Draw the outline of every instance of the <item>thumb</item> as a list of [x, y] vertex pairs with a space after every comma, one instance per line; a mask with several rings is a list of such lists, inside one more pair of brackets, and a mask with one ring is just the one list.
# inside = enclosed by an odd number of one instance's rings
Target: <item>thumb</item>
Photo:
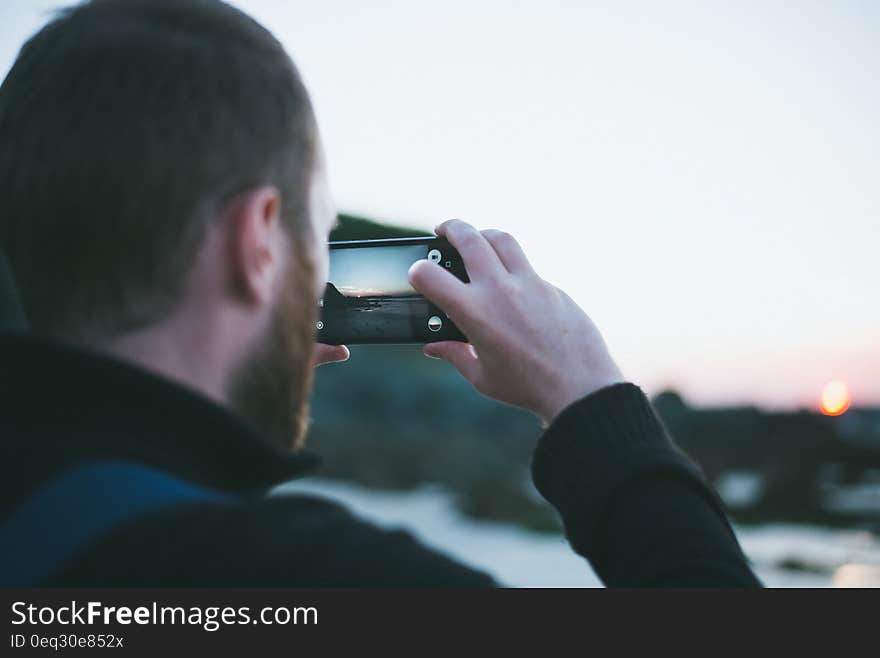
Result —
[[441, 341], [426, 344], [423, 349], [425, 356], [441, 359], [450, 363], [470, 384], [476, 382], [481, 372], [481, 364], [471, 344], [457, 341]]

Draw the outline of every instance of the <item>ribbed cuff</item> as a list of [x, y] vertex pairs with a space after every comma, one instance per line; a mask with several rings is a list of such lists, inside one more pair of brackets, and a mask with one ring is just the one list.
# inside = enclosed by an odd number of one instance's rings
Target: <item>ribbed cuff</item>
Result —
[[623, 485], [636, 479], [657, 474], [688, 480], [711, 498], [699, 470], [671, 441], [645, 395], [637, 386], [626, 383], [604, 388], [572, 404], [557, 417], [538, 442], [532, 461], [532, 475], [536, 488], [562, 515], [570, 541], [578, 552], [586, 556], [593, 549], [609, 498]]

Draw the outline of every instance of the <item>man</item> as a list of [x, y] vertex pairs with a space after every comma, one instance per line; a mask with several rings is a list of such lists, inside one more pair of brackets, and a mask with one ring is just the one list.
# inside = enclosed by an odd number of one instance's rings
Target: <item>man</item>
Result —
[[[240, 12], [215, 0], [94, 0], [60, 14], [26, 44], [0, 90], [0, 235], [18, 285], [31, 333], [1, 338], [2, 532], [34, 585], [287, 585], [292, 586], [491, 585], [491, 579], [423, 546], [406, 534], [374, 528], [329, 501], [309, 496], [265, 497], [267, 488], [301, 474], [312, 460], [299, 449], [305, 432], [312, 365], [347, 359], [347, 349], [313, 344], [317, 302], [327, 277], [326, 239], [336, 217], [327, 189], [319, 136], [307, 93], [283, 48], [266, 30]], [[535, 412], [547, 426], [534, 452], [535, 485], [561, 513], [569, 540], [609, 585], [756, 585], [722, 510], [693, 465], [674, 448], [639, 388], [625, 382], [592, 322], [564, 293], [538, 278], [514, 238], [453, 220], [437, 228], [461, 253], [472, 281], [466, 285], [427, 260], [412, 266], [411, 284], [452, 316], [471, 342], [429, 344], [424, 353], [450, 361], [479, 393]], [[123, 474], [108, 490], [83, 494], [109, 473]], [[184, 492], [163, 502], [141, 498], [151, 489]], [[94, 515], [110, 508], [121, 500], [122, 516], [94, 523]], [[72, 498], [86, 500], [71, 514], [58, 512]]]

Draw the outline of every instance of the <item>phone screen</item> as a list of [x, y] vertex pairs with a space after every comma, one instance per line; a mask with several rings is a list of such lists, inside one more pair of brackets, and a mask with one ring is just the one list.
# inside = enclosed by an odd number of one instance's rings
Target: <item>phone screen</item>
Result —
[[417, 294], [408, 281], [408, 270], [413, 263], [427, 257], [428, 245], [400, 245], [402, 246], [370, 247], [332, 249], [330, 253], [329, 283], [340, 295], [350, 298], [369, 298], [394, 297], [402, 299]]
[[410, 243], [395, 243], [376, 245], [368, 243], [345, 243], [335, 247], [331, 243], [328, 282], [321, 304], [321, 319], [318, 325], [318, 340], [327, 343], [421, 343], [436, 340], [462, 339], [460, 334], [446, 315], [413, 289], [408, 280], [408, 270], [416, 261], [427, 258], [455, 272], [458, 255], [449, 245], [435, 239], [428, 238]]

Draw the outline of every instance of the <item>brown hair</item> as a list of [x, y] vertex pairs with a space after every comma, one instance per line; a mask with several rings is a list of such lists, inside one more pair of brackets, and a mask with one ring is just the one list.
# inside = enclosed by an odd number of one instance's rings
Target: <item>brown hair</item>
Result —
[[247, 15], [217, 0], [93, 0], [61, 12], [25, 44], [0, 89], [0, 243], [7, 253], [33, 331], [75, 339], [94, 340], [149, 324], [168, 312], [179, 298], [208, 223], [232, 197], [253, 186], [272, 183], [281, 190], [284, 215], [295, 239], [309, 232], [308, 200], [315, 155], [316, 130], [310, 101], [294, 65], [276, 38]]

